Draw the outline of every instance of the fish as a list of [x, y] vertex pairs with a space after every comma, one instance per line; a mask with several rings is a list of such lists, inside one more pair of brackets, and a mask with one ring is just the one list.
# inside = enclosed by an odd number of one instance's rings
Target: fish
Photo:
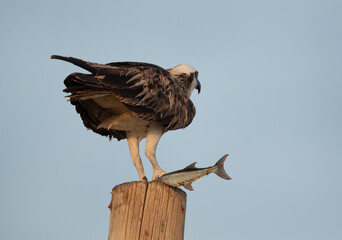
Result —
[[187, 189], [192, 191], [193, 189], [191, 183], [208, 174], [213, 173], [226, 180], [230, 180], [232, 179], [226, 172], [224, 168], [224, 163], [229, 154], [225, 154], [224, 156], [219, 159], [215, 165], [210, 167], [204, 168], [196, 168], [195, 166], [197, 162], [193, 163], [181, 170], [176, 171], [165, 174], [158, 179], [158, 181], [170, 186], [174, 187], [178, 187], [182, 186]]

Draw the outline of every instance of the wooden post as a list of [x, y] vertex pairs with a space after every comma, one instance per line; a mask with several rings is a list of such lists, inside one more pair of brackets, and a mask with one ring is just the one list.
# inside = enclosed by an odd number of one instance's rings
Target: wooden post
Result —
[[180, 189], [171, 187], [159, 182], [155, 181], [147, 183], [145, 182], [133, 182], [121, 184], [113, 188], [111, 202], [109, 206], [111, 210], [109, 232], [108, 240], [141, 240], [145, 239], [168, 240], [181, 240], [184, 236], [185, 213], [186, 207], [186, 193]]

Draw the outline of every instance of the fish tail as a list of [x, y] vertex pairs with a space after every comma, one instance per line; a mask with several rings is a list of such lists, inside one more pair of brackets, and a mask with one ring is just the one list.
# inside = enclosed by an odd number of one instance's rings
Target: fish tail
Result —
[[228, 180], [232, 179], [226, 172], [224, 168], [224, 163], [229, 154], [224, 155], [220, 160], [219, 158], [218, 162], [214, 165], [217, 166], [217, 170], [213, 172], [215, 173], [215, 174], [224, 179]]

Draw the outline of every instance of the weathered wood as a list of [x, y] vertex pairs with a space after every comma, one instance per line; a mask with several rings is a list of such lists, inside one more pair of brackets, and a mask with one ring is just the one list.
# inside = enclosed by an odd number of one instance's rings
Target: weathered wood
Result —
[[186, 193], [180, 189], [171, 187], [159, 182], [151, 182], [147, 184], [146, 182], [133, 182], [121, 184], [115, 187], [112, 192], [112, 199], [109, 208], [111, 209], [109, 233], [109, 240], [143, 240], [147, 239], [166, 240], [178, 240], [183, 239], [184, 233], [186, 202]]
[[111, 210], [110, 220], [109, 235], [109, 240], [124, 239], [139, 239], [139, 230], [141, 226], [141, 220], [143, 215], [143, 211], [147, 187], [147, 182], [132, 182], [122, 184], [115, 187], [112, 192], [112, 200], [109, 206]]

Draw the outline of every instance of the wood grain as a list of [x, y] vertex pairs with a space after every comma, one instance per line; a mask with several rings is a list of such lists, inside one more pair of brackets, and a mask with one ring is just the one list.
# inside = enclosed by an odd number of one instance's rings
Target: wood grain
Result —
[[159, 182], [151, 182], [147, 184], [146, 182], [131, 182], [118, 185], [112, 190], [112, 198], [110, 206], [111, 211], [109, 233], [109, 240], [119, 240], [123, 239], [128, 240], [132, 239], [137, 240], [154, 239], [159, 240], [164, 239], [181, 240], [184, 236], [184, 231], [186, 204], [186, 193], [180, 189], [171, 187]]

